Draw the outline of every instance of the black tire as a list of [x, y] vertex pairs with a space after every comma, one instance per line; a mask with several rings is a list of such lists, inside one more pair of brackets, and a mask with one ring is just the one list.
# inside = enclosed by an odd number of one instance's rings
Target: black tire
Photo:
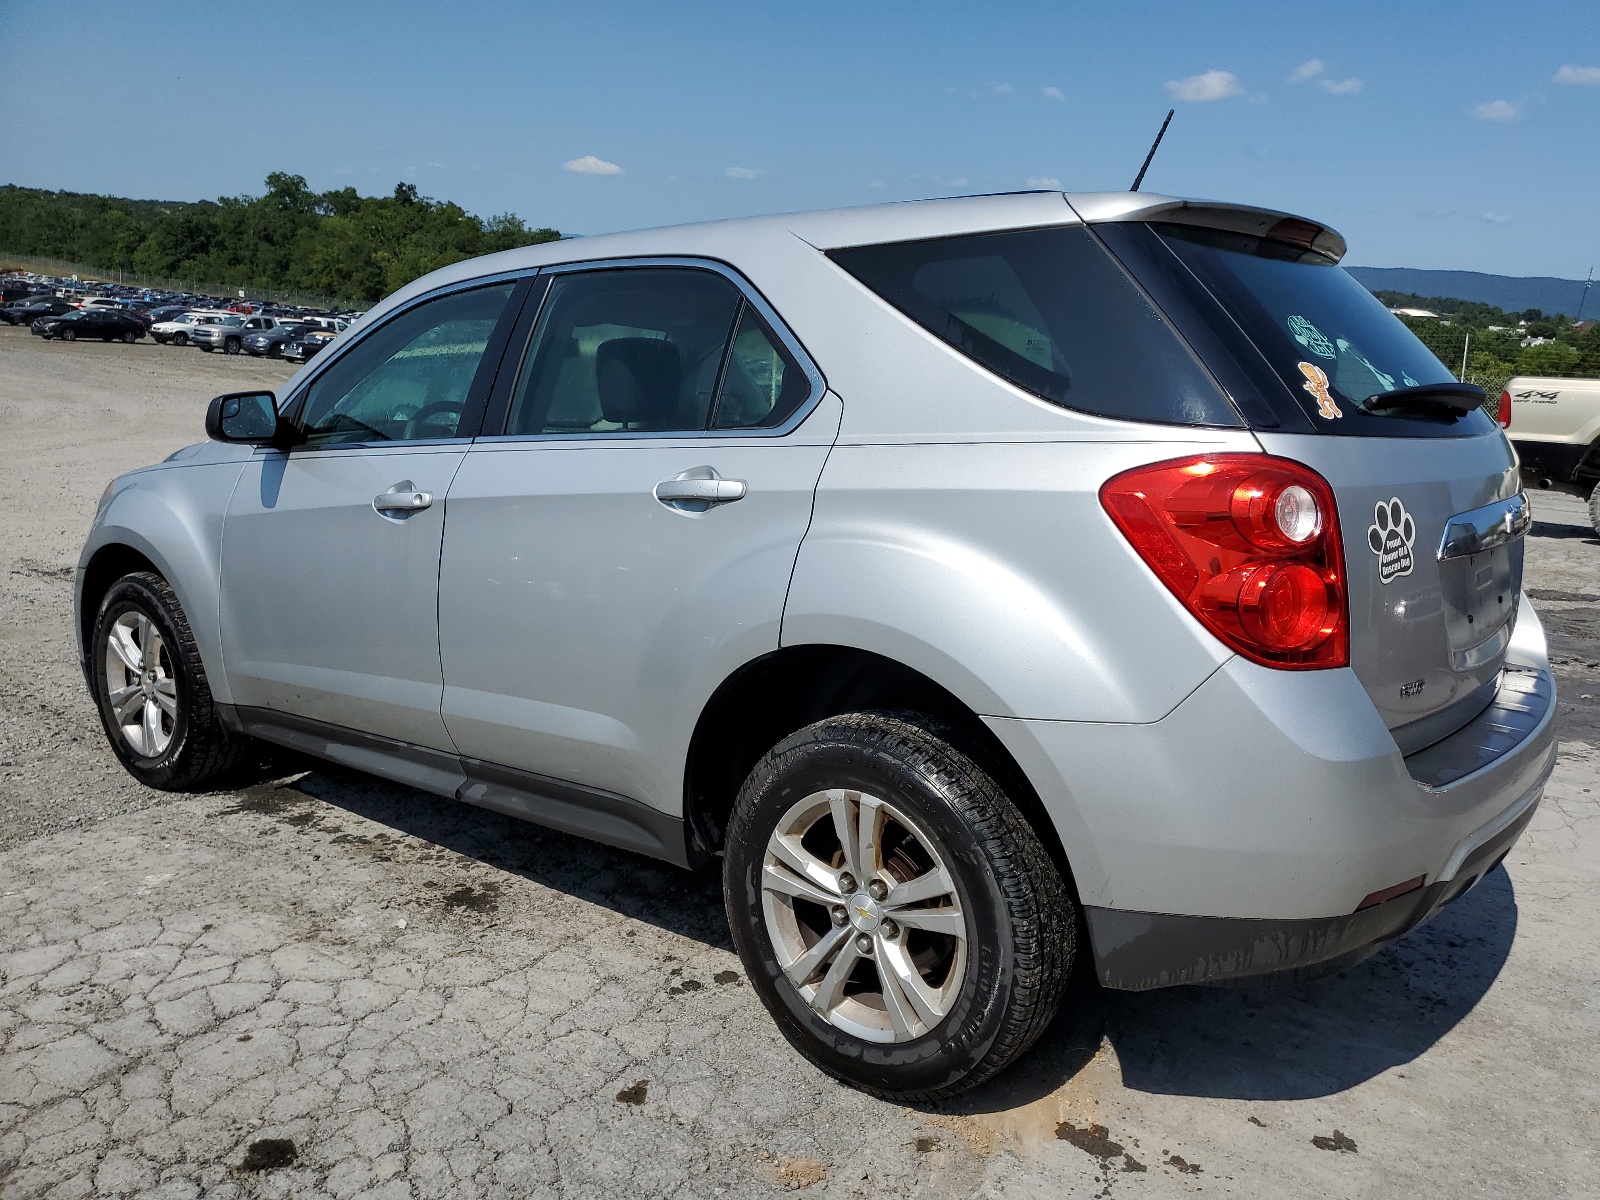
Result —
[[202, 343], [197, 343], [199, 349], [206, 353], [212, 353], [214, 349], [213, 345]]
[[125, 331], [122, 335], [122, 341], [126, 344], [134, 344], [138, 339], [138, 335], [131, 331]]
[[189, 345], [189, 340], [187, 334], [181, 331], [172, 335], [171, 344], [181, 347]]
[[61, 332], [59, 335], [61, 339], [68, 342], [75, 341], [77, 336], [76, 330], [68, 329]]
[[1588, 499], [1587, 508], [1592, 527], [1598, 536], [1600, 533], [1600, 482], [1597, 482]]
[[[823, 1071], [871, 1094], [905, 1103], [951, 1098], [989, 1079], [1020, 1056], [1048, 1026], [1058, 1009], [1076, 951], [1075, 909], [1050, 855], [1022, 814], [980, 766], [946, 742], [914, 715], [866, 711], [829, 718], [789, 736], [760, 761], [738, 793], [725, 844], [724, 885], [731, 931], [748, 976], [784, 1035], [799, 1052]], [[877, 796], [911, 817], [931, 841], [955, 881], [962, 909], [969, 917], [970, 946], [964, 978], [943, 1020], [914, 1040], [874, 1042], [839, 1028], [811, 1007], [780, 967], [763, 912], [761, 878], [770, 836], [788, 811], [810, 794], [837, 787]]]
[[241, 349], [241, 344], [240, 339], [234, 337], [230, 337], [224, 340], [223, 348], [226, 354], [235, 356], [239, 354]]
[[[245, 738], [233, 736], [221, 725], [206, 675], [189, 624], [170, 585], [156, 573], [140, 572], [123, 576], [107, 591], [96, 617], [89, 655], [91, 685], [103, 727], [112, 749], [127, 771], [146, 786], [174, 791], [201, 789], [237, 766], [249, 743]], [[112, 707], [106, 659], [108, 641], [117, 618], [132, 613], [141, 614], [152, 622], [163, 642], [162, 666], [176, 686], [176, 711], [171, 720], [170, 740], [158, 754], [143, 756], [124, 735]]]

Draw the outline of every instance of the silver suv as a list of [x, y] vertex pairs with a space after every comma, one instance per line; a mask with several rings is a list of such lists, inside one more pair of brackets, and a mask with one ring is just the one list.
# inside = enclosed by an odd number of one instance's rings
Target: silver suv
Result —
[[207, 786], [256, 738], [691, 868], [721, 860], [731, 932], [754, 987], [791, 1043], [823, 1070], [882, 1096], [938, 1099], [990, 1078], [1041, 1035], [1079, 961], [1110, 988], [1310, 978], [1348, 966], [1426, 920], [1494, 868], [1529, 822], [1555, 757], [1553, 683], [1540, 624], [1520, 588], [1527, 506], [1507, 439], [1465, 387], [1338, 265], [1345, 242], [1325, 225], [1276, 212], [1136, 194], [1050, 193], [948, 200], [720, 223], [545, 244], [447, 267], [399, 291], [284, 387], [213, 400], [205, 441], [108, 487], [77, 571], [82, 662], [114, 752], [138, 780], [163, 789]]

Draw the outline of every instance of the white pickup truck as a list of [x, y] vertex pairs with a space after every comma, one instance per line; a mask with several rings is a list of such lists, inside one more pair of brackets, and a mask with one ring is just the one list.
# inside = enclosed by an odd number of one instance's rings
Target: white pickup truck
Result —
[[1526, 376], [1511, 378], [1500, 397], [1499, 420], [1518, 455], [1523, 480], [1527, 486], [1566, 492], [1587, 500], [1591, 523], [1600, 534], [1600, 378], [1579, 378]]

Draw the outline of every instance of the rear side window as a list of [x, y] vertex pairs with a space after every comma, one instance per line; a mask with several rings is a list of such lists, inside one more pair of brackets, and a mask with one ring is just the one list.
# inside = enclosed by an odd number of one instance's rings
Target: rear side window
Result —
[[1238, 426], [1243, 422], [1181, 340], [1085, 228], [1061, 227], [852, 248], [830, 253], [835, 262], [893, 307], [985, 368], [1032, 395], [1058, 405], [1114, 418], [1191, 425]]

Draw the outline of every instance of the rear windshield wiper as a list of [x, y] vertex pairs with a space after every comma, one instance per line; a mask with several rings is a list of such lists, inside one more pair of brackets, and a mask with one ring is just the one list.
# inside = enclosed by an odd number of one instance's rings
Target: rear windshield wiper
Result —
[[1370, 413], [1393, 409], [1406, 409], [1437, 414], [1446, 412], [1457, 417], [1465, 415], [1485, 404], [1486, 392], [1477, 385], [1455, 382], [1417, 385], [1374, 394], [1362, 401], [1360, 407]]

